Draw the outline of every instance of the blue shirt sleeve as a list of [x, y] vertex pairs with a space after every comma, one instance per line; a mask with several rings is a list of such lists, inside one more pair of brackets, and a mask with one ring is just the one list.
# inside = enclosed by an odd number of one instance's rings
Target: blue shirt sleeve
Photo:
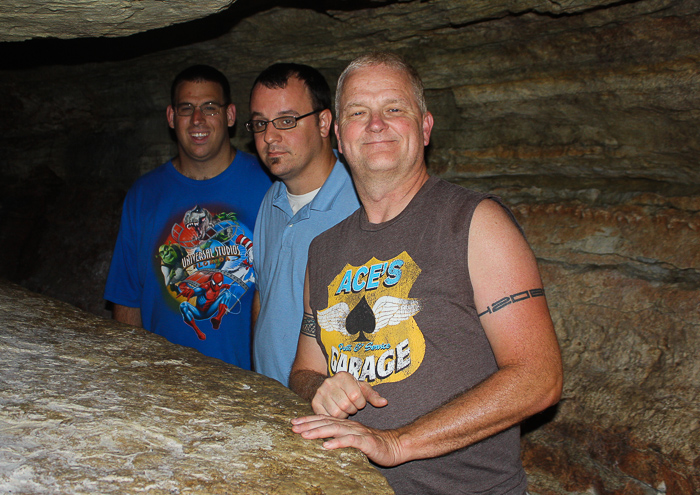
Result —
[[118, 236], [112, 258], [104, 295], [105, 299], [119, 305], [130, 307], [140, 307], [143, 288], [138, 272], [137, 254], [138, 248], [138, 236], [135, 230], [135, 226], [139, 225], [138, 212], [135, 204], [136, 200], [134, 190], [130, 190], [125, 199], [122, 211], [120, 227]]

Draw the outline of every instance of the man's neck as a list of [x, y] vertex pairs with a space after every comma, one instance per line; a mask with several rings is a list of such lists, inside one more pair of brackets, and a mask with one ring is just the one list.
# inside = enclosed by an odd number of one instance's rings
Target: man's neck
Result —
[[305, 194], [323, 186], [333, 169], [337, 159], [330, 145], [306, 168], [305, 172], [289, 180], [283, 180], [288, 192], [297, 196]]
[[422, 167], [418, 173], [399, 182], [389, 179], [384, 181], [380, 180], [364, 181], [356, 180], [356, 188], [369, 222], [375, 224], [386, 222], [398, 216], [408, 205], [429, 178], [426, 168]]
[[194, 180], [207, 180], [215, 177], [224, 172], [232, 162], [235, 156], [236, 150], [231, 145], [227, 153], [223, 153], [214, 159], [203, 161], [196, 161], [179, 155], [172, 160], [174, 166], [177, 171], [184, 176]]

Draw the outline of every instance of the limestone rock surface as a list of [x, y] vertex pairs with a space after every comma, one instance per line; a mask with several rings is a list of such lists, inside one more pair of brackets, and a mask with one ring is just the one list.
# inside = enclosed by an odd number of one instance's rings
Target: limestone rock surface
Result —
[[307, 441], [290, 431], [291, 418], [312, 413], [309, 406], [278, 382], [202, 355], [192, 349], [176, 346], [151, 333], [90, 315], [64, 303], [3, 283], [0, 293], [0, 425], [0, 493], [45, 494], [280, 494], [374, 494], [393, 493], [383, 476], [357, 450], [325, 451], [319, 441]]
[[13, 42], [36, 38], [58, 38], [111, 37], [127, 36], [137, 33], [197, 19], [219, 12], [237, 0], [205, 0], [194, 2], [186, 0], [105, 0], [4, 0], [0, 5], [0, 42]]
[[[582, 493], [594, 489], [600, 493], [625, 494], [694, 494], [700, 487], [700, 403], [698, 399], [700, 372], [697, 358], [700, 347], [700, 293], [698, 289], [698, 231], [700, 227], [699, 202], [687, 211], [671, 208], [652, 196], [612, 208], [603, 208], [579, 203], [515, 206], [515, 211], [536, 249], [565, 363], [565, 385], [562, 399], [551, 422], [523, 437], [523, 453], [533, 491], [540, 493]], [[644, 241], [650, 235], [655, 242]]]

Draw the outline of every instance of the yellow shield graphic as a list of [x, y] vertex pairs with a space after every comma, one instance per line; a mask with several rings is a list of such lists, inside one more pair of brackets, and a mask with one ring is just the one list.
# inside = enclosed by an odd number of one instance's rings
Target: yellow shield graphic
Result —
[[420, 367], [425, 354], [425, 339], [413, 317], [422, 309], [418, 299], [409, 299], [408, 295], [421, 270], [405, 251], [392, 259], [383, 261], [373, 258], [361, 266], [346, 265], [328, 286], [328, 308], [317, 312], [318, 322], [321, 329], [321, 340], [329, 358], [328, 371], [331, 376], [341, 371], [347, 371], [358, 379], [373, 384], [397, 382], [408, 377]]

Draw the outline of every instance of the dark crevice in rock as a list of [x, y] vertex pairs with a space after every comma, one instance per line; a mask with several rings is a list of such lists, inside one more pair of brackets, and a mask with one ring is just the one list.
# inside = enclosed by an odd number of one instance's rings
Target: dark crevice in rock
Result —
[[[18, 42], [0, 43], [0, 57], [3, 61], [3, 70], [17, 70], [50, 65], [75, 65], [89, 63], [112, 61], [123, 61], [158, 52], [218, 38], [235, 28], [241, 20], [274, 8], [307, 9], [322, 13], [327, 13], [332, 10], [345, 10], [352, 11], [398, 3], [394, 0], [382, 2], [368, 0], [355, 2], [348, 2], [340, 0], [324, 2], [323, 9], [318, 8], [318, 2], [290, 0], [259, 0], [254, 2], [236, 2], [225, 11], [192, 21], [119, 38], [109, 38], [105, 37], [64, 39], [42, 38]], [[268, 36], [261, 33], [261, 38]]]
[[125, 191], [96, 182], [67, 182], [46, 168], [37, 168], [27, 179], [5, 181], [0, 188], [0, 245], [4, 246], [4, 260], [12, 260], [0, 263], [0, 277], [22, 285], [31, 290], [63, 300], [96, 314], [107, 315], [104, 303], [99, 295], [108, 270], [113, 244], [117, 234], [121, 207]]

